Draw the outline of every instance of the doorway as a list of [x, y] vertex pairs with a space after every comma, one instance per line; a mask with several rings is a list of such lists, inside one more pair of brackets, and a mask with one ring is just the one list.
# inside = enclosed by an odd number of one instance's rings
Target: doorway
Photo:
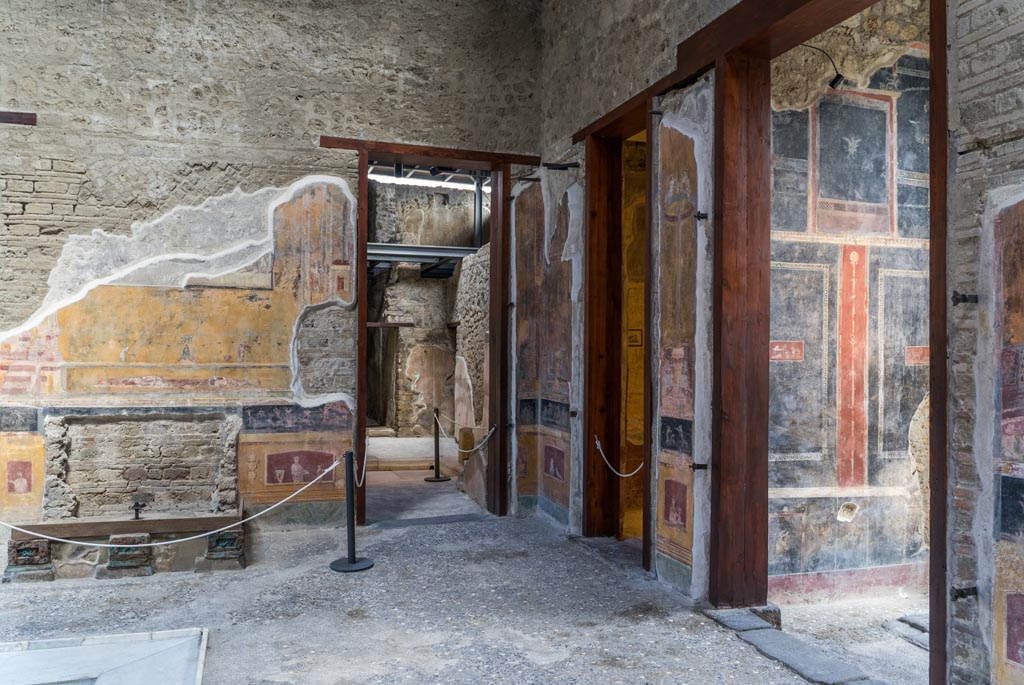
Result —
[[[357, 287], [359, 325], [357, 371], [359, 375], [354, 446], [358, 471], [365, 473], [367, 465], [367, 431], [369, 400], [368, 384], [369, 358], [369, 273], [370, 269], [369, 218], [371, 165], [389, 165], [392, 171], [423, 170], [430, 176], [465, 171], [477, 178], [488, 178], [494, 200], [490, 209], [488, 252], [486, 260], [489, 273], [486, 279], [487, 309], [485, 364], [488, 390], [485, 411], [485, 434], [479, 442], [486, 442], [474, 453], [476, 460], [470, 494], [491, 513], [507, 515], [510, 484], [508, 452], [509, 401], [508, 396], [509, 318], [509, 182], [511, 165], [538, 165], [541, 161], [536, 156], [451, 149], [327, 136], [320, 136], [320, 147], [358, 151], [359, 192], [357, 205], [359, 225]], [[366, 522], [366, 478], [356, 490], [356, 514], [359, 525]], [[450, 261], [451, 255], [426, 250], [434, 255], [433, 262]], [[402, 262], [403, 255], [385, 255], [386, 246], [376, 256]], [[381, 407], [379, 399], [374, 406]]]
[[637, 562], [650, 569], [651, 534], [649, 449], [650, 443], [650, 402], [648, 246], [649, 242], [650, 148], [647, 127], [643, 126], [613, 136], [588, 138], [587, 156], [586, 277], [584, 424], [583, 531], [587, 537], [613, 537], [636, 548]]

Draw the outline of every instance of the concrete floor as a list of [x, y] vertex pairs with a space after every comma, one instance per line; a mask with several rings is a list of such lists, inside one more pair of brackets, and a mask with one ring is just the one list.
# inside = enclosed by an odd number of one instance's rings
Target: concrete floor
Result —
[[795, 604], [782, 606], [783, 629], [820, 647], [826, 653], [856, 665], [873, 678], [901, 685], [926, 685], [928, 681], [928, 652], [896, 635], [884, 626], [906, 615], [928, 613], [928, 599], [926, 595], [905, 596], [895, 590], [881, 592], [878, 597], [837, 601], [821, 604]]
[[306, 529], [262, 533], [249, 569], [209, 574], [166, 573], [139, 579], [61, 581], [0, 587], [0, 641], [202, 627], [210, 629], [205, 682], [211, 685], [394, 683], [665, 683], [699, 685], [710, 683], [796, 684], [805, 682], [702, 615], [691, 610], [683, 597], [646, 576], [635, 564], [633, 550], [616, 551], [609, 543], [581, 543], [568, 539], [543, 518], [499, 519], [486, 515], [449, 483], [428, 484], [421, 481], [426, 473], [368, 474], [368, 518], [376, 523], [359, 531], [360, 552], [377, 561], [373, 570], [353, 575], [332, 573], [326, 565], [339, 555], [340, 531]]
[[[367, 467], [369, 472], [380, 471], [419, 470], [432, 467], [434, 459], [434, 441], [432, 436], [426, 437], [369, 437], [367, 447]], [[442, 465], [442, 473], [449, 476], [457, 476], [461, 469], [456, 441], [442, 437], [439, 441], [439, 449]]]

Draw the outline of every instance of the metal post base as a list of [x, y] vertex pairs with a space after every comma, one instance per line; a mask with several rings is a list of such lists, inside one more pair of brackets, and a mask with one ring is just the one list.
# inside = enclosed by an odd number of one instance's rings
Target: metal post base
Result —
[[335, 561], [331, 562], [329, 566], [331, 570], [338, 572], [345, 573], [357, 572], [367, 570], [374, 566], [374, 560], [366, 558], [359, 558], [354, 562], [349, 562], [347, 558], [343, 558]]
[[424, 481], [429, 482], [444, 482], [449, 481], [452, 479], [447, 476], [432, 476], [424, 478]]

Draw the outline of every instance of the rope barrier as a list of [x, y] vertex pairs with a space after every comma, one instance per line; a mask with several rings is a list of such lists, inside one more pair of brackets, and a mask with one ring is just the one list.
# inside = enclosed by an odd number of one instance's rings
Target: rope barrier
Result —
[[628, 474], [624, 474], [615, 469], [606, 457], [601, 444], [596, 434], [594, 436], [595, 445], [598, 451], [608, 468], [617, 476], [621, 478], [628, 478], [634, 476], [643, 468], [644, 464], [642, 463], [632, 472]]
[[[57, 542], [97, 548], [146, 547], [157, 547], [183, 543], [203, 538], [238, 527], [268, 513], [296, 497], [304, 491], [318, 482], [334, 470], [342, 461], [337, 460], [314, 479], [292, 494], [267, 508], [245, 519], [206, 533], [199, 534], [179, 539], [128, 545], [123, 544], [119, 545], [65, 539], [47, 535], [26, 529], [0, 520], [0, 526], [31, 536]], [[363, 474], [365, 479], [366, 470], [364, 466]]]
[[[496, 426], [492, 426], [488, 433], [476, 446], [469, 450], [465, 450], [457, 446], [456, 449], [459, 453], [466, 454], [471, 454], [476, 452], [484, 446], [489, 440], [496, 429]], [[442, 434], [446, 439], [453, 440], [446, 432], [438, 419], [435, 417], [435, 421]], [[441, 415], [439, 411], [437, 415]]]

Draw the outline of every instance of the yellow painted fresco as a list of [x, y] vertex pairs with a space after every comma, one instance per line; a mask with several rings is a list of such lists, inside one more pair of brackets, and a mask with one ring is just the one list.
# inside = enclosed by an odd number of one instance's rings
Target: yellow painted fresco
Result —
[[693, 532], [693, 471], [688, 467], [692, 460], [685, 455], [673, 454], [663, 451], [659, 460], [658, 479], [657, 524], [658, 550], [673, 558], [688, 564], [692, 564]]
[[44, 448], [43, 437], [37, 434], [19, 433], [0, 433], [0, 506], [0, 515], [4, 520], [18, 522], [34, 522], [40, 519], [44, 479]]
[[147, 394], [152, 405], [161, 394], [176, 404], [182, 394], [197, 397], [276, 397], [289, 395], [291, 346], [295, 323], [304, 306], [337, 298], [350, 303], [354, 298], [353, 267], [355, 226], [349, 225], [351, 202], [337, 186], [315, 183], [296, 192], [294, 197], [275, 208], [274, 251], [253, 267], [238, 271], [240, 278], [197, 279], [185, 288], [109, 285], [93, 288], [84, 298], [59, 310], [50, 321], [0, 346], [0, 394], [28, 398], [136, 395]]
[[[238, 452], [238, 468], [239, 490], [245, 504], [266, 504], [276, 502], [296, 491], [317, 474], [314, 468], [306, 467], [305, 481], [298, 479], [291, 482], [279, 482], [291, 479], [288, 471], [296, 453], [322, 453], [330, 456], [332, 461], [340, 458], [352, 445], [352, 435], [347, 433], [302, 433], [245, 434], [239, 435]], [[332, 482], [322, 481], [312, 486], [292, 501], [326, 501], [343, 499], [345, 490], [343, 462], [333, 472]], [[285, 465], [277, 469], [271, 464], [268, 468], [268, 459], [274, 455], [285, 455]]]
[[[694, 353], [697, 250], [696, 195], [698, 187], [698, 173], [694, 140], [668, 125], [661, 125], [659, 133], [659, 175], [657, 221], [660, 228], [660, 247], [658, 271], [658, 286], [660, 295], [659, 386], [659, 422], [668, 424], [668, 430], [659, 425], [662, 442], [659, 458], [657, 501], [657, 547], [660, 552], [688, 564], [692, 563], [694, 501], [693, 486], [692, 455], [682, 451], [684, 447], [692, 451], [692, 423], [694, 419]], [[673, 445], [666, 445], [666, 435], [672, 440]], [[684, 437], [689, 425], [689, 438]]]

